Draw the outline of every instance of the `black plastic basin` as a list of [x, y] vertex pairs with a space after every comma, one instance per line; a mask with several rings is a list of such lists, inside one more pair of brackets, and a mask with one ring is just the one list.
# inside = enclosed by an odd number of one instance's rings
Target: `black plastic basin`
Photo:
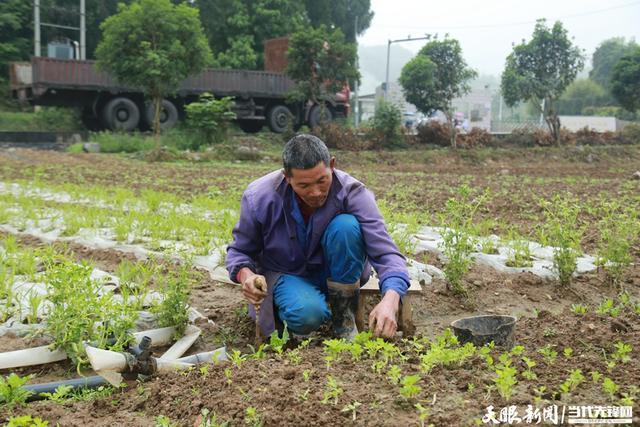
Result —
[[462, 318], [451, 323], [451, 326], [460, 343], [472, 342], [475, 346], [481, 346], [489, 343], [493, 341], [496, 345], [510, 349], [513, 347], [515, 326], [517, 318], [513, 316], [501, 315], [485, 315]]

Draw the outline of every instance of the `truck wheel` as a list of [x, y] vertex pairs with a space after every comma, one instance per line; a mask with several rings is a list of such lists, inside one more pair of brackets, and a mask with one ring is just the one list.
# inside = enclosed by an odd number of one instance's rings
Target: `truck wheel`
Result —
[[[179, 115], [177, 107], [169, 100], [163, 99], [161, 104], [160, 117], [160, 127], [162, 131], [168, 130], [176, 125], [179, 120]], [[146, 122], [151, 129], [153, 128], [153, 124], [155, 111], [153, 101], [146, 106], [145, 116]]]
[[263, 126], [263, 122], [259, 120], [239, 120], [238, 123], [240, 129], [246, 133], [256, 133], [262, 130]]
[[321, 124], [331, 122], [333, 118], [333, 114], [330, 108], [325, 105], [324, 110], [321, 105], [314, 105], [311, 110], [309, 116], [309, 127], [314, 128]]
[[138, 106], [130, 99], [122, 97], [118, 97], [109, 101], [105, 106], [102, 113], [103, 115], [103, 120], [109, 129], [113, 130], [132, 131], [138, 126], [140, 119], [140, 112]]
[[281, 133], [285, 132], [292, 123], [294, 119], [293, 115], [289, 109], [289, 108], [283, 105], [276, 105], [270, 109], [267, 116], [267, 120], [269, 127], [273, 132], [277, 133]]

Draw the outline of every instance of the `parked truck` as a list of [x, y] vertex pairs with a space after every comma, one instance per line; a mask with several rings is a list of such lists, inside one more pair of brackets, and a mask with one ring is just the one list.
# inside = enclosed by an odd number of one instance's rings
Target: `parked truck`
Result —
[[[282, 133], [290, 126], [296, 127], [306, 124], [313, 127], [322, 121], [349, 115], [349, 89], [347, 85], [338, 94], [325, 101], [324, 112], [321, 105], [310, 102], [290, 102], [287, 98], [288, 93], [295, 87], [295, 83], [283, 72], [286, 65], [285, 49], [281, 47], [289, 42], [286, 38], [269, 40], [265, 45], [266, 68], [279, 69], [264, 71], [220, 69], [206, 69], [197, 75], [187, 78], [173, 95], [163, 100], [160, 121], [163, 130], [172, 127], [185, 116], [185, 105], [197, 100], [201, 94], [208, 92], [218, 98], [228, 96], [235, 100], [233, 110], [236, 114], [239, 127], [246, 132], [259, 132], [265, 124], [274, 132]], [[147, 129], [151, 127], [154, 113], [151, 101], [138, 89], [122, 85], [106, 73], [97, 70], [93, 61], [33, 57], [31, 62], [19, 62], [10, 64], [10, 85], [13, 97], [36, 105], [73, 107], [80, 108], [82, 121], [89, 130], [105, 129], [130, 131], [136, 129]]]

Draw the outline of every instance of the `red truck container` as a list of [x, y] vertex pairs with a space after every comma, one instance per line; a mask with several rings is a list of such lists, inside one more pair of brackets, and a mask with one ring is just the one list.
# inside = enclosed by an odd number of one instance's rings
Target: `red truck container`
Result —
[[[10, 84], [13, 97], [37, 105], [75, 107], [81, 109], [83, 122], [90, 129], [132, 130], [149, 128], [153, 118], [153, 109], [150, 102], [140, 90], [118, 84], [111, 76], [95, 69], [95, 61], [65, 60], [33, 56], [31, 63], [10, 63]], [[161, 116], [161, 126], [165, 129], [173, 126], [184, 117], [184, 106], [197, 100], [200, 94], [208, 92], [219, 98], [227, 95], [235, 99], [234, 109], [240, 128], [247, 132], [258, 132], [266, 123], [273, 132], [285, 132], [291, 119], [294, 126], [308, 125], [312, 127], [319, 123], [321, 107], [310, 102], [288, 102], [286, 97], [296, 84], [282, 72], [286, 67], [286, 48], [282, 49], [282, 42], [273, 44], [265, 43], [265, 58], [269, 58], [269, 64], [279, 64], [281, 72], [219, 69], [208, 69], [185, 80], [175, 94], [164, 100]], [[330, 118], [345, 117], [349, 114], [349, 91], [347, 87], [326, 103]]]

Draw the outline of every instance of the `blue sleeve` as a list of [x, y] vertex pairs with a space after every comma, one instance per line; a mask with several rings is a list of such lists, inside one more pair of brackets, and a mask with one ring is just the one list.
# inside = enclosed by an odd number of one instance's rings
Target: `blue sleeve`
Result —
[[388, 290], [392, 290], [397, 291], [400, 297], [404, 297], [410, 284], [403, 276], [397, 276], [393, 275], [385, 278], [380, 284], [380, 289], [383, 296]]

